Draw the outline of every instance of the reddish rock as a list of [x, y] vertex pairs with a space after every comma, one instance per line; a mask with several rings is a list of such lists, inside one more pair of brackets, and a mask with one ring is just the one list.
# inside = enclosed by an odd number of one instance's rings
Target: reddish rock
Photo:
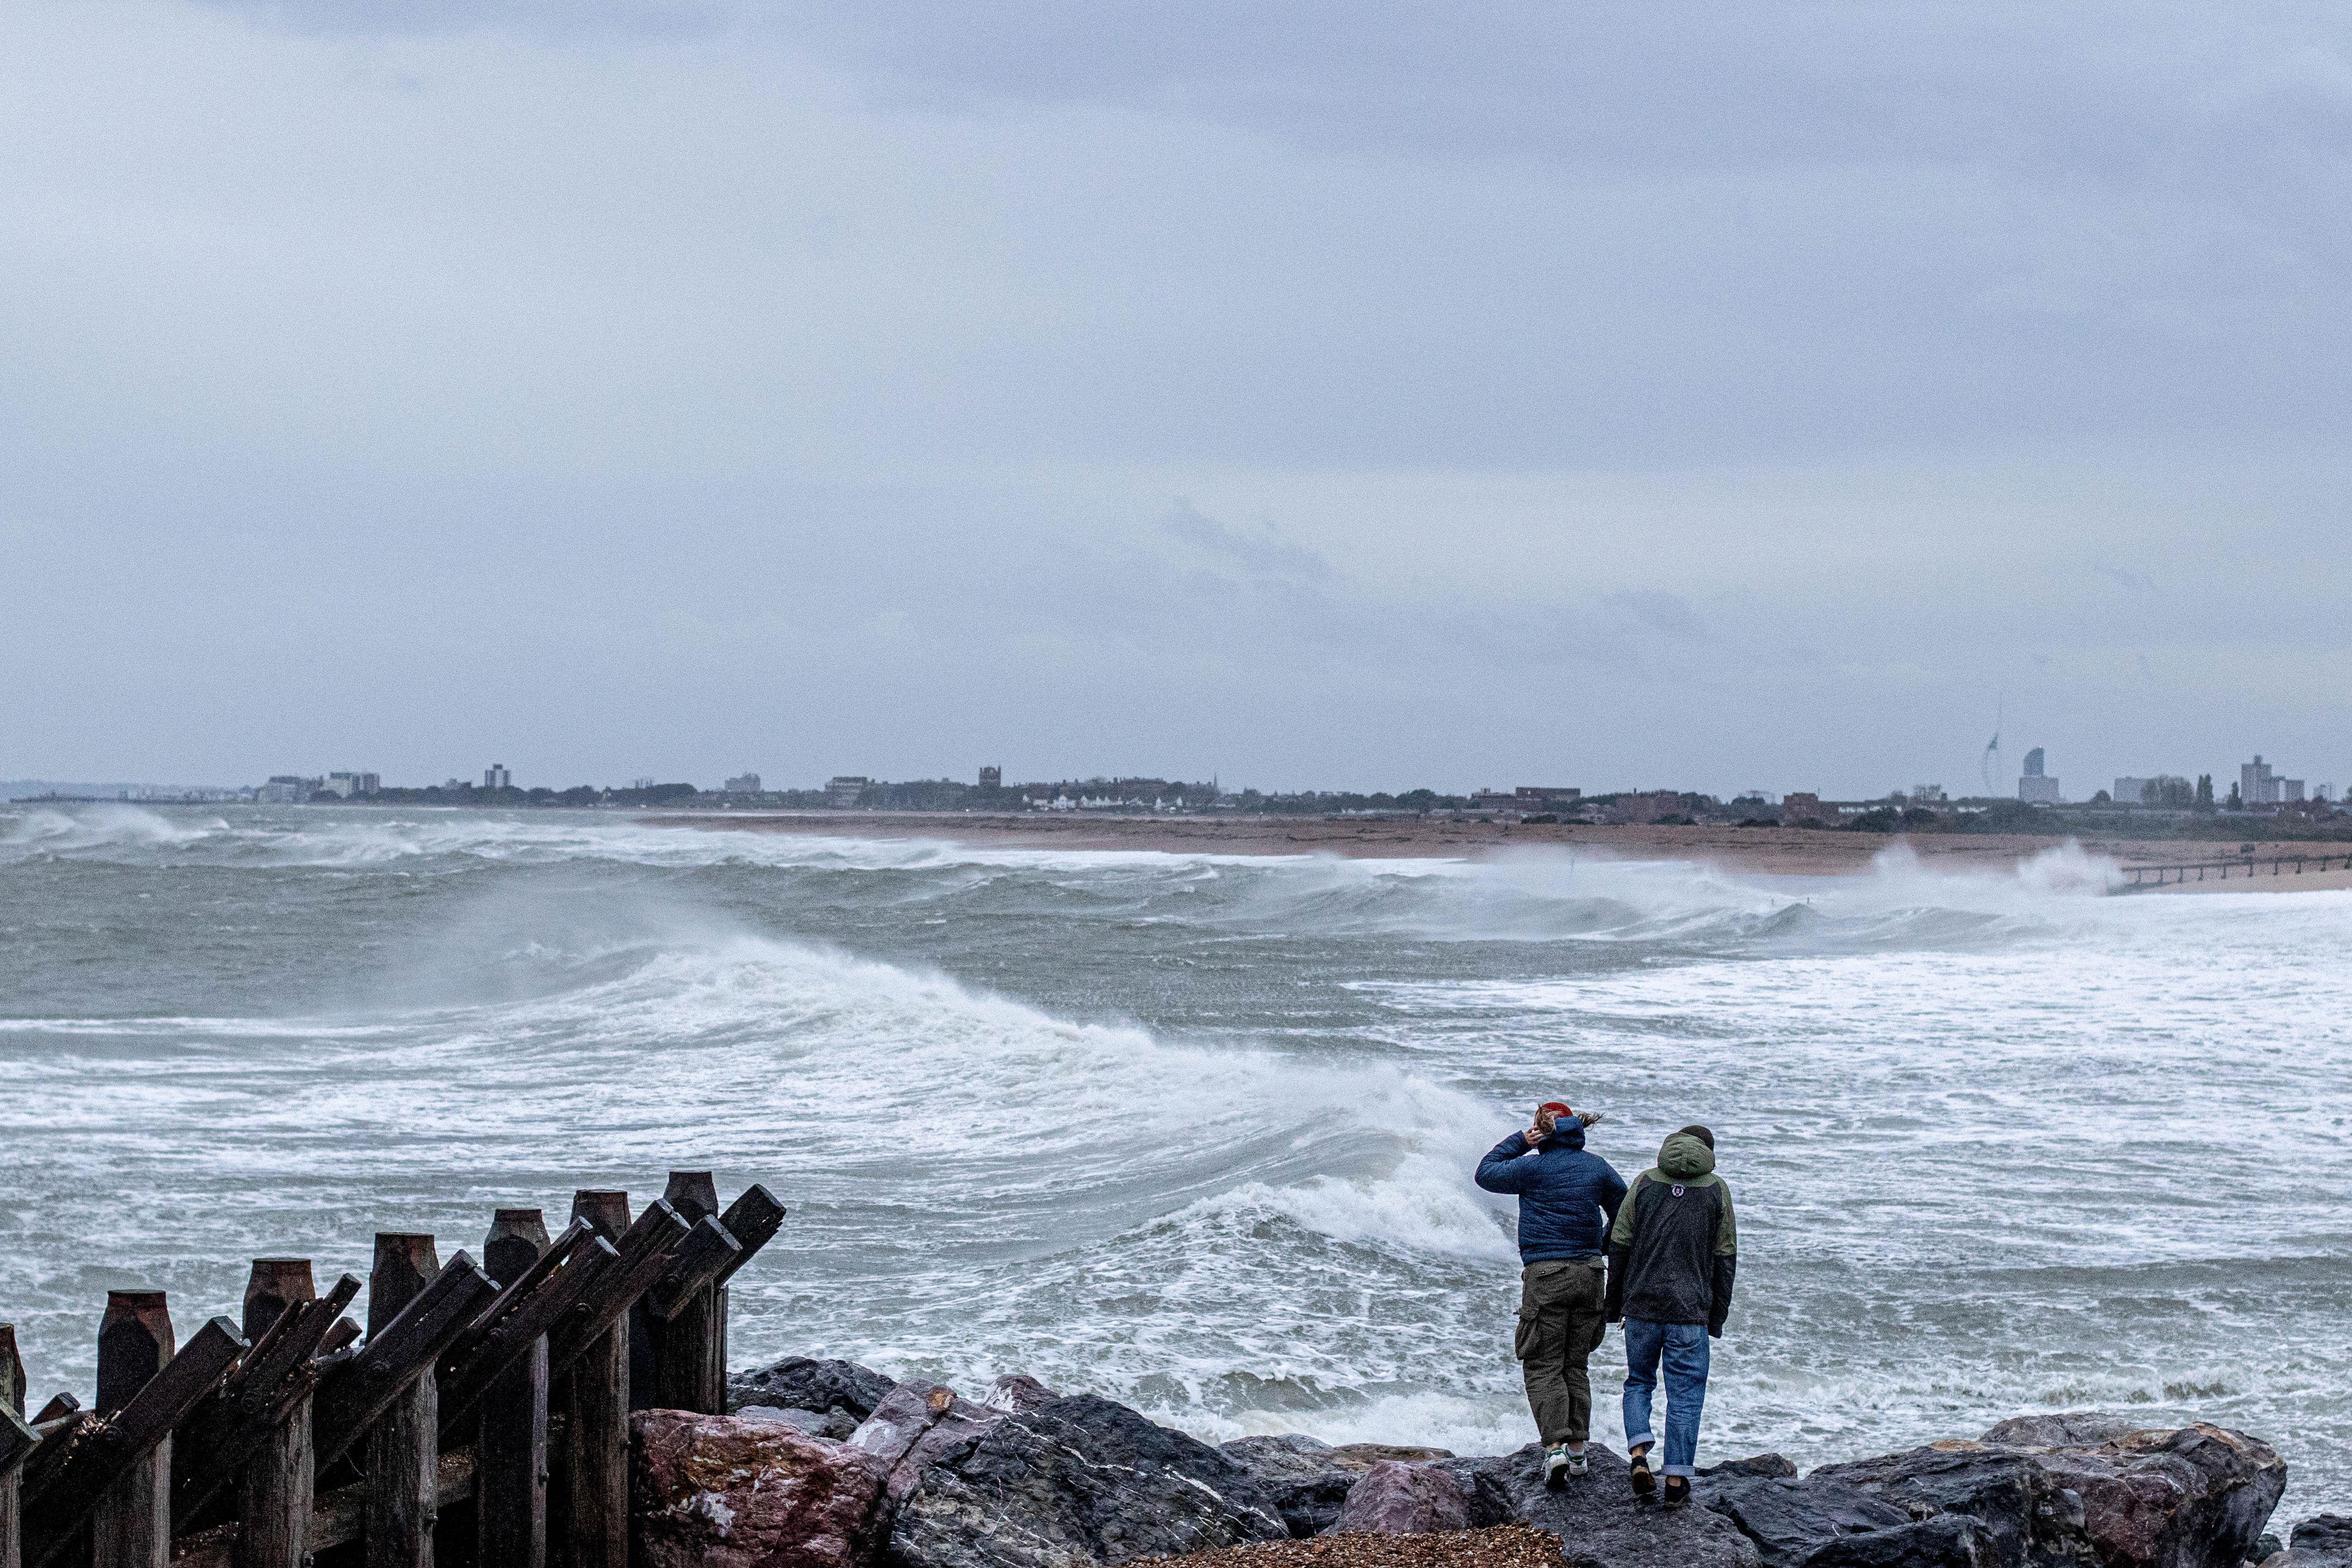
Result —
[[2286, 1468], [2273, 1449], [2245, 1434], [2201, 1423], [2175, 1429], [2126, 1429], [2122, 1417], [2080, 1414], [2009, 1421], [1987, 1433], [1985, 1442], [2023, 1449], [2083, 1501], [2084, 1522], [2103, 1568], [2231, 1568], [2251, 1555], [2284, 1487]]
[[1435, 1464], [1383, 1460], [1373, 1463], [1350, 1490], [1330, 1531], [1336, 1534], [1360, 1533], [1423, 1534], [1471, 1529], [1471, 1500], [1457, 1478]]
[[887, 1466], [850, 1445], [804, 1434], [794, 1426], [654, 1408], [632, 1415], [632, 1490], [644, 1568], [866, 1568], [888, 1532], [883, 1502]]

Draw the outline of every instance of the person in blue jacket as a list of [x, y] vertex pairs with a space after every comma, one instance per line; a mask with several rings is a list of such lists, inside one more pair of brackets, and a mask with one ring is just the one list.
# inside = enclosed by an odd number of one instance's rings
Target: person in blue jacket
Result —
[[1605, 1336], [1606, 1239], [1628, 1187], [1608, 1162], [1584, 1150], [1585, 1128], [1601, 1119], [1598, 1112], [1575, 1113], [1566, 1102], [1554, 1100], [1538, 1107], [1532, 1127], [1506, 1137], [1480, 1161], [1474, 1180], [1485, 1190], [1518, 1195], [1522, 1288], [1514, 1346], [1544, 1450], [1545, 1486], [1559, 1490], [1568, 1477], [1585, 1475], [1591, 1405], [1587, 1359]]

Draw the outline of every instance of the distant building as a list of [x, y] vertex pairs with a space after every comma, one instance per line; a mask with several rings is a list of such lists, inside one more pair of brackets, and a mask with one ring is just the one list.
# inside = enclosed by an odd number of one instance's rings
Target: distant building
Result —
[[992, 790], [1002, 788], [1002, 770], [1000, 766], [983, 766], [979, 771], [979, 788]]
[[2273, 805], [2298, 803], [2305, 798], [2305, 780], [2279, 778], [2258, 753], [2251, 763], [2241, 766], [2241, 792], [2242, 802], [2246, 806]]
[[654, 777], [649, 775], [632, 778], [630, 788], [643, 790], [654, 788], [658, 781]]
[[381, 785], [380, 775], [371, 773], [343, 772], [330, 772], [320, 787], [324, 792], [344, 799], [371, 796], [380, 792]]
[[2035, 747], [2027, 752], [2024, 761], [2024, 771], [2018, 783], [2017, 798], [2022, 802], [2053, 804], [2061, 800], [2059, 778], [2046, 774], [2044, 748]]
[[1607, 813], [1612, 821], [1628, 824], [1653, 824], [1668, 817], [1690, 817], [1697, 802], [1695, 797], [1677, 792], [1626, 792], [1618, 795]]
[[511, 777], [509, 770], [503, 763], [495, 763], [485, 770], [483, 777], [483, 788], [491, 791], [500, 790], [511, 787]]
[[1837, 816], [1834, 806], [1825, 806], [1815, 792], [1790, 792], [1783, 795], [1780, 806], [1780, 821], [1783, 826], [1794, 826], [1809, 822], [1834, 823]]
[[325, 781], [299, 775], [272, 775], [256, 794], [256, 800], [263, 804], [301, 804], [307, 802], [314, 792], [322, 786]]
[[824, 787], [828, 805], [836, 808], [849, 808], [856, 805], [862, 793], [873, 784], [872, 778], [863, 775], [835, 775], [830, 779]]
[[748, 772], [743, 774], [727, 779], [723, 785], [724, 792], [730, 794], [759, 794], [761, 788], [761, 775], [753, 772]]

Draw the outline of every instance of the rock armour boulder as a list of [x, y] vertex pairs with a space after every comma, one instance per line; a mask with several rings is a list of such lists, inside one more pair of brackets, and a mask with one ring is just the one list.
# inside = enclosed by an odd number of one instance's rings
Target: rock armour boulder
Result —
[[1352, 1489], [1331, 1529], [1334, 1533], [1379, 1533], [1425, 1534], [1470, 1530], [1474, 1491], [1444, 1468], [1435, 1464], [1384, 1460], [1374, 1464]]
[[850, 1361], [790, 1357], [752, 1372], [733, 1374], [728, 1381], [728, 1402], [730, 1409], [751, 1405], [812, 1411], [823, 1415], [838, 1408], [854, 1422], [865, 1420], [897, 1384], [897, 1379]]
[[[1248, 1468], [1214, 1448], [1108, 1400], [1082, 1395], [1057, 1399], [1017, 1414], [998, 1414], [969, 1441], [943, 1446], [924, 1464], [898, 1502], [887, 1552], [895, 1568], [1072, 1568], [1289, 1538], [1290, 1529]], [[892, 1409], [887, 1401], [875, 1413], [877, 1422]]]
[[1706, 1508], [1693, 1506], [1672, 1511], [1636, 1500], [1630, 1489], [1628, 1465], [1622, 1458], [1597, 1443], [1588, 1446], [1589, 1475], [1572, 1479], [1557, 1493], [1541, 1484], [1541, 1446], [1532, 1444], [1508, 1456], [1440, 1461], [1438, 1465], [1462, 1481], [1476, 1528], [1518, 1521], [1557, 1533], [1570, 1568], [1759, 1568], [1758, 1547], [1727, 1519]]
[[[2268, 1446], [2245, 1435], [2202, 1423], [2174, 1429], [2107, 1430], [2094, 1441], [2027, 1446], [2019, 1423], [2005, 1423], [1986, 1436], [2022, 1447], [2064, 1488], [2081, 1498], [2086, 1529], [2103, 1568], [2234, 1568], [2252, 1555], [2285, 1485], [2285, 1464]], [[2068, 1415], [2054, 1420], [2086, 1436], [2103, 1427]]]
[[2334, 1515], [2320, 1515], [2294, 1526], [2286, 1547], [2261, 1559], [2261, 1568], [2352, 1568], [2352, 1518]]
[[845, 1445], [810, 1436], [793, 1426], [654, 1408], [632, 1415], [632, 1503], [643, 1568], [866, 1568], [879, 1543], [886, 1470], [876, 1459]]

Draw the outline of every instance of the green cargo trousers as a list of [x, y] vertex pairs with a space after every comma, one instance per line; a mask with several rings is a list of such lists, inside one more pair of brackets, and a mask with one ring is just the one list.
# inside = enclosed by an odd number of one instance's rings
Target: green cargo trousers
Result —
[[1586, 1361], [1605, 1335], [1603, 1264], [1597, 1259], [1536, 1262], [1525, 1267], [1513, 1352], [1522, 1362], [1526, 1393], [1544, 1445], [1584, 1442], [1590, 1434], [1591, 1395]]

